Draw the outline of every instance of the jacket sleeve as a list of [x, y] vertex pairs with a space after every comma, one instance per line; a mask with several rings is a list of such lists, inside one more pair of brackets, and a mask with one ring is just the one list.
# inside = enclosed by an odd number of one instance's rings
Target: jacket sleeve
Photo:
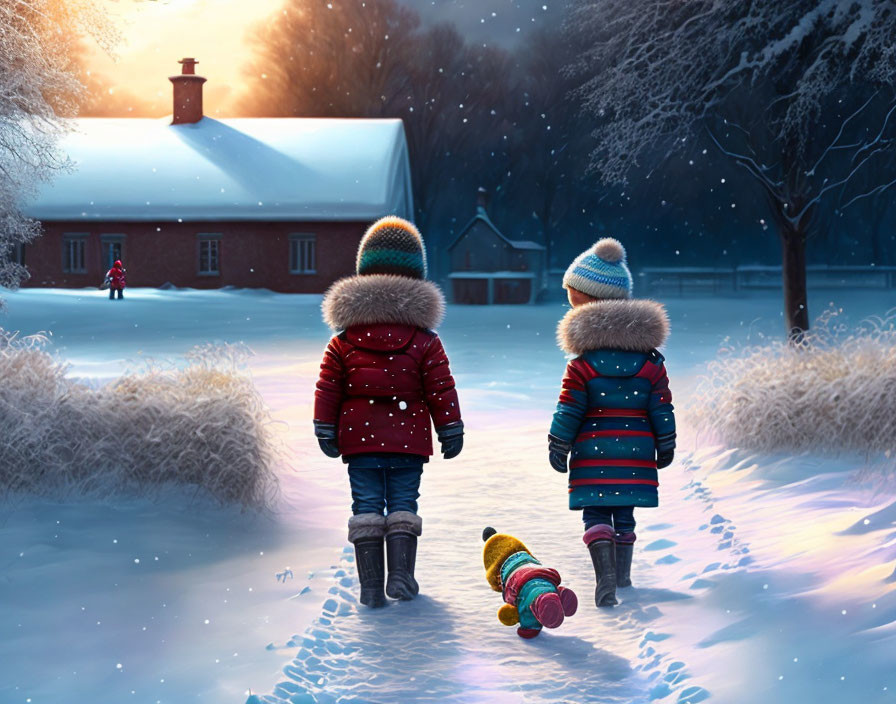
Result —
[[586, 388], [586, 378], [583, 367], [584, 361], [578, 358], [571, 361], [568, 365], [562, 383], [562, 388], [559, 400], [553, 418], [550, 434], [571, 444], [575, 441], [588, 408], [588, 396]]
[[664, 364], [660, 361], [657, 366], [658, 370], [653, 380], [648, 407], [648, 414], [655, 436], [656, 448], [661, 451], [674, 449], [676, 444], [676, 433], [674, 411], [668, 377]]
[[338, 424], [340, 409], [344, 399], [344, 388], [345, 370], [339, 348], [339, 338], [333, 337], [328, 345], [321, 364], [319, 378], [316, 385], [314, 409], [314, 420], [319, 423]]
[[459, 402], [454, 379], [450, 371], [448, 359], [440, 338], [433, 332], [432, 338], [423, 356], [421, 372], [425, 399], [434, 424], [437, 429], [449, 424], [461, 421]]

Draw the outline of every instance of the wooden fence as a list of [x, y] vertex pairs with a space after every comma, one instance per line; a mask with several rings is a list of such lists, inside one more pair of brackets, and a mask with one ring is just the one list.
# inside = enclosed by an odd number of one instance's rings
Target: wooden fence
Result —
[[[693, 295], [734, 293], [742, 291], [780, 289], [782, 285], [781, 267], [756, 265], [731, 268], [693, 267], [661, 268], [645, 268], [635, 274], [635, 285], [641, 295]], [[896, 289], [896, 266], [834, 266], [814, 265], [807, 268], [807, 284], [809, 289]]]

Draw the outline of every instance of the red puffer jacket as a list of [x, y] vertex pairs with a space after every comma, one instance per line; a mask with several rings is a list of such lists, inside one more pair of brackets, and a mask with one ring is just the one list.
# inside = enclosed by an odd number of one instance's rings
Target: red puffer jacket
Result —
[[409, 326], [379, 324], [352, 327], [331, 340], [326, 351], [316, 392], [315, 420], [338, 425], [338, 446], [344, 456], [368, 453], [404, 453], [430, 456], [433, 452], [430, 416], [437, 427], [461, 420], [455, 385], [444, 348], [436, 333]]
[[[372, 453], [403, 453], [428, 456], [434, 454], [430, 417], [437, 428], [461, 420], [458, 398], [446, 353], [438, 335], [427, 328], [441, 317], [441, 293], [433, 302], [435, 287], [429, 282], [409, 280], [396, 282], [399, 277], [365, 276], [348, 279], [335, 285], [324, 301], [325, 316], [332, 327], [344, 330], [331, 339], [324, 356], [315, 395], [314, 418], [316, 422], [333, 424], [338, 427], [338, 447], [343, 456]], [[422, 294], [406, 301], [400, 310], [389, 306], [394, 294], [403, 292], [406, 287]], [[417, 310], [428, 315], [414, 315]]]
[[120, 261], [115, 261], [114, 266], [107, 272], [106, 276], [110, 281], [110, 287], [113, 289], [124, 289], [126, 286], [126, 271], [123, 267]]

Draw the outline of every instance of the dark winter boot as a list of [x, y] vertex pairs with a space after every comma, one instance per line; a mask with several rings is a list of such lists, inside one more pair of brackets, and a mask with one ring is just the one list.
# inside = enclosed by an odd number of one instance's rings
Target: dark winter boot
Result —
[[616, 563], [617, 587], [630, 587], [632, 584], [630, 575], [633, 553], [633, 548], [636, 537], [635, 533], [631, 532], [616, 535]]
[[390, 513], [386, 520], [386, 541], [388, 572], [388, 580], [386, 586], [386, 593], [391, 599], [412, 600], [420, 591], [414, 576], [418, 536], [422, 534], [422, 520], [416, 514], [405, 511]]
[[611, 526], [600, 524], [592, 527], [585, 532], [583, 539], [588, 547], [592, 560], [596, 577], [595, 604], [599, 607], [615, 606], [618, 602], [616, 598], [616, 569], [615, 534]]
[[349, 541], [355, 545], [356, 568], [361, 587], [360, 602], [371, 608], [378, 608], [386, 605], [384, 590], [385, 574], [383, 537], [385, 530], [385, 518], [378, 514], [369, 513], [354, 515], [349, 522]]

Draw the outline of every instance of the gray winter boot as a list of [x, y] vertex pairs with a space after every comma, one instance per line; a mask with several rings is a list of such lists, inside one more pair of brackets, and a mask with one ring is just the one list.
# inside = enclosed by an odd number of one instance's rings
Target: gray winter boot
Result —
[[616, 535], [616, 563], [617, 587], [630, 587], [632, 584], [630, 575], [633, 553], [633, 547], [636, 540], [636, 533], [630, 532]]
[[385, 519], [382, 515], [371, 513], [354, 515], [349, 521], [349, 541], [353, 543], [355, 548], [357, 574], [361, 585], [360, 602], [371, 608], [385, 607], [384, 585], [385, 577], [383, 536], [385, 532]]
[[418, 536], [422, 534], [422, 519], [416, 514], [405, 511], [390, 513], [386, 519], [386, 542], [388, 573], [386, 593], [391, 599], [412, 600], [419, 592], [419, 587], [414, 576]]
[[616, 586], [617, 588], [615, 533], [609, 525], [596, 525], [585, 532], [583, 539], [588, 547], [593, 563], [596, 578], [595, 603], [597, 607], [608, 607], [618, 604], [616, 597]]

